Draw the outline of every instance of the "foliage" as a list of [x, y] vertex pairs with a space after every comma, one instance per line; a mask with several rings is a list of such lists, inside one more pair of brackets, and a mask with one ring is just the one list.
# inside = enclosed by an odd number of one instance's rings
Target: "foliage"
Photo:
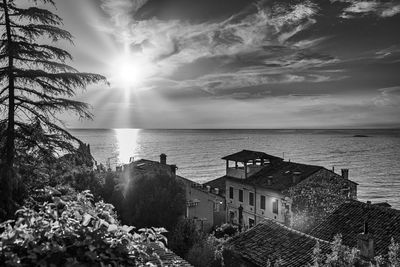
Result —
[[216, 238], [220, 238], [231, 237], [237, 234], [239, 230], [238, 226], [229, 223], [225, 223], [217, 228], [215, 231], [214, 235]]
[[331, 244], [331, 252], [325, 255], [323, 255], [318, 242], [317, 242], [313, 252], [313, 265], [311, 266], [318, 267], [346, 267], [357, 266], [355, 265], [361, 262], [358, 250], [354, 248], [350, 248], [342, 244], [342, 239], [341, 235], [336, 235], [333, 242]]
[[176, 225], [173, 230], [169, 233], [168, 237], [169, 241], [169, 248], [175, 252], [178, 255], [185, 258], [188, 252], [196, 243], [200, 243], [203, 238], [203, 233], [198, 230], [194, 221], [187, 219], [181, 219]]
[[[40, 7], [27, 5], [11, 0], [1, 0], [0, 5], [0, 27], [3, 33], [0, 37], [0, 108], [0, 127], [1, 131], [0, 150], [1, 208], [6, 216], [10, 216], [15, 206], [16, 191], [21, 184], [18, 172], [26, 170], [34, 172], [33, 167], [40, 167], [41, 160], [50, 161], [61, 151], [75, 152], [79, 141], [65, 130], [62, 123], [57, 117], [60, 112], [70, 111], [76, 114], [81, 118], [92, 118], [87, 104], [69, 98], [75, 96], [76, 89], [83, 89], [89, 84], [106, 80], [103, 76], [89, 73], [80, 73], [72, 67], [67, 65], [67, 61], [72, 59], [71, 55], [66, 51], [50, 44], [62, 40], [72, 43], [72, 37], [70, 33], [60, 28], [62, 21], [60, 17], [48, 10]], [[36, 0], [32, 3], [36, 5], [40, 3], [54, 5], [53, 0]]]
[[134, 175], [130, 181], [129, 186], [124, 201], [124, 208], [122, 216], [123, 223], [133, 224], [139, 227], [148, 227], [153, 226], [160, 227], [164, 227], [171, 231], [185, 211], [186, 204], [184, 187], [178, 180], [173, 177], [163, 173], [144, 175], [138, 177]]
[[343, 190], [348, 187], [347, 181], [339, 176], [335, 177], [317, 177], [309, 179], [289, 189], [286, 193], [293, 201], [292, 208], [293, 214], [292, 223], [292, 227], [303, 232], [306, 232], [323, 220], [335, 210], [339, 206], [349, 199]]
[[17, 211], [17, 219], [13, 221], [7, 221], [0, 224], [2, 231], [0, 238], [0, 265], [19, 266], [32, 266], [36, 265], [45, 266], [109, 266], [132, 266], [143, 265], [147, 262], [161, 262], [149, 247], [149, 243], [157, 243], [160, 247], [166, 242], [165, 237], [160, 234], [165, 230], [156, 228], [150, 229], [140, 229], [135, 233], [131, 233], [134, 227], [123, 226], [118, 222], [112, 205], [101, 202], [93, 203], [93, 195], [86, 191], [73, 195], [61, 196], [58, 190], [46, 188], [46, 196], [51, 198], [51, 202], [40, 202], [33, 207], [24, 207]]
[[223, 266], [223, 261], [222, 254], [223, 244], [224, 240], [215, 238], [213, 235], [209, 235], [209, 236], [200, 240], [200, 242], [195, 243], [190, 249], [186, 257], [187, 261], [197, 267], [216, 267]]
[[388, 258], [390, 265], [391, 266], [400, 267], [400, 244], [395, 242], [395, 241], [392, 237], [391, 242], [391, 243], [389, 246]]

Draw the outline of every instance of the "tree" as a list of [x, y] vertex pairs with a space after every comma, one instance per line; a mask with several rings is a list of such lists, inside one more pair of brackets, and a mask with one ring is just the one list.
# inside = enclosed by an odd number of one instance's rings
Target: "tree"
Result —
[[169, 241], [169, 248], [175, 252], [178, 255], [182, 257], [186, 257], [188, 252], [195, 244], [200, 243], [204, 238], [204, 234], [197, 229], [194, 220], [181, 219], [176, 225], [168, 237]]
[[123, 222], [127, 224], [133, 224], [138, 227], [164, 227], [168, 230], [172, 230], [182, 215], [184, 215], [186, 205], [185, 194], [185, 190], [182, 184], [174, 177], [164, 173], [160, 173], [158, 174], [147, 174], [137, 177], [133, 174], [131, 179], [128, 190], [126, 194], [124, 204], [125, 210], [123, 211], [122, 218]]
[[[62, 40], [72, 43], [72, 37], [69, 32], [60, 28], [62, 21], [60, 17], [48, 10], [34, 6], [24, 7], [18, 7], [14, 0], [1, 0], [0, 7], [0, 27], [4, 29], [0, 42], [0, 108], [1, 116], [0, 125], [2, 139], [0, 143], [1, 154], [0, 165], [2, 206], [8, 214], [12, 211], [13, 199], [12, 193], [16, 186], [17, 173], [15, 169], [21, 165], [22, 161], [15, 162], [19, 152], [26, 154], [34, 151], [47, 155], [64, 150], [72, 152], [77, 148], [73, 145], [77, 140], [62, 127], [62, 123], [57, 117], [59, 112], [72, 111], [81, 118], [92, 118], [87, 104], [69, 98], [74, 96], [76, 89], [84, 89], [88, 84], [106, 80], [103, 76], [89, 73], [80, 73], [72, 67], [66, 64], [66, 60], [72, 60], [72, 56], [67, 51], [44, 42], [39, 44], [39, 40], [50, 39], [50, 44]], [[40, 136], [32, 135], [32, 124], [43, 129]], [[40, 3], [54, 5], [53, 0], [33, 0], [34, 4]], [[21, 152], [19, 146], [21, 144], [29, 144], [30, 150]]]

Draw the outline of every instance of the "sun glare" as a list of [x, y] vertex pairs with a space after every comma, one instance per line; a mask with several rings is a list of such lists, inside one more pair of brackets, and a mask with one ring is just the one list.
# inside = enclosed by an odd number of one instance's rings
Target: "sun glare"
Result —
[[130, 57], [121, 57], [115, 61], [112, 67], [112, 82], [119, 86], [126, 88], [130, 88], [140, 84], [143, 80], [144, 76], [143, 70], [140, 66], [140, 64]]
[[118, 149], [118, 162], [121, 163], [129, 163], [130, 159], [130, 158], [134, 156], [137, 148], [138, 139], [139, 137], [138, 135], [140, 130], [138, 129], [114, 129], [116, 138], [117, 139]]

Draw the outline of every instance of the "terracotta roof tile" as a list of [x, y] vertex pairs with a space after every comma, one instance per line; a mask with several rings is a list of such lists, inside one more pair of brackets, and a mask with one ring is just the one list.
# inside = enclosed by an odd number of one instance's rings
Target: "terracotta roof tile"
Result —
[[378, 255], [387, 254], [388, 249], [392, 236], [396, 242], [400, 242], [400, 210], [396, 210], [391, 208], [385, 207], [378, 205], [373, 205], [357, 201], [350, 201], [352, 202], [345, 203], [338, 207], [327, 219], [310, 231], [310, 235], [327, 240], [332, 240], [335, 235], [340, 233], [344, 244], [351, 247], [357, 247], [357, 234], [362, 233], [364, 228], [364, 221], [367, 220], [369, 232], [374, 239], [375, 245], [375, 254]]
[[324, 254], [330, 251], [330, 243], [292, 229], [274, 221], [270, 220], [265, 220], [252, 228], [234, 237], [226, 243], [227, 250], [244, 260], [257, 266], [265, 266], [269, 259], [272, 264], [279, 258], [281, 261], [281, 266], [303, 266], [308, 263], [312, 263], [312, 257], [314, 248], [318, 240], [321, 249]]

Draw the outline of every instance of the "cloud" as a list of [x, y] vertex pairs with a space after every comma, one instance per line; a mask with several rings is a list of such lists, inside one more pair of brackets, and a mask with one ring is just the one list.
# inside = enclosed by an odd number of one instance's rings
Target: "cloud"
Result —
[[344, 9], [340, 17], [349, 19], [367, 15], [374, 15], [383, 18], [391, 17], [396, 15], [400, 13], [400, 3], [393, 1], [380, 1], [374, 0], [370, 1], [362, 0], [336, 0], [332, 2], [340, 1], [338, 2], [344, 2], [350, 5]]
[[378, 107], [398, 107], [400, 104], [400, 86], [396, 86], [394, 87], [382, 88], [377, 91], [381, 92], [379, 96], [373, 99], [373, 103]]
[[[334, 58], [305, 51], [324, 39], [322, 38], [313, 39], [292, 43], [291, 38], [313, 25], [316, 21], [313, 17], [319, 10], [318, 6], [309, 0], [294, 5], [281, 3], [271, 7], [261, 3], [254, 8], [254, 12], [241, 12], [221, 21], [210, 21], [197, 23], [175, 19], [166, 20], [155, 18], [136, 20], [134, 14], [147, 2], [143, 0], [130, 1], [126, 0], [103, 0], [103, 8], [109, 13], [117, 27], [124, 27], [129, 30], [124, 32], [124, 37], [132, 47], [140, 47], [137, 51], [153, 65], [152, 73], [157, 77], [162, 77], [170, 79], [179, 74], [182, 80], [181, 70], [192, 66], [195, 72], [203, 74], [196, 78], [180, 82], [180, 86], [184, 87], [189, 85], [202, 87], [207, 91], [211, 91], [217, 88], [248, 87], [262, 84], [286, 82], [299, 82], [312, 80], [321, 81], [320, 77], [314, 76], [305, 77], [289, 73], [291, 68], [304, 69], [334, 62]], [[204, 66], [202, 71], [198, 71], [200, 60], [212, 59], [215, 64], [219, 64], [219, 71], [210, 74]], [[185, 76], [197, 76], [189, 73]]]

